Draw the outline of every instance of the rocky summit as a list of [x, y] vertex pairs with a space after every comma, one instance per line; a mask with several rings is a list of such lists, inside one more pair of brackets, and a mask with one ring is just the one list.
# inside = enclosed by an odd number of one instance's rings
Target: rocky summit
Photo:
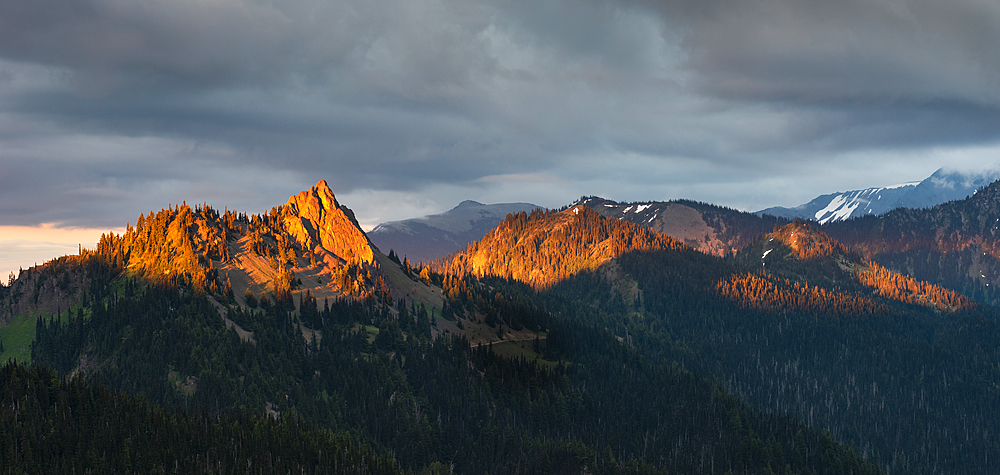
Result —
[[367, 237], [360, 227], [351, 210], [345, 206], [340, 205], [325, 180], [321, 180], [310, 189], [291, 197], [282, 209], [283, 213], [282, 220], [286, 233], [304, 249], [311, 251], [328, 265], [335, 266], [342, 262], [350, 264], [372, 264], [374, 260], [373, 252]]

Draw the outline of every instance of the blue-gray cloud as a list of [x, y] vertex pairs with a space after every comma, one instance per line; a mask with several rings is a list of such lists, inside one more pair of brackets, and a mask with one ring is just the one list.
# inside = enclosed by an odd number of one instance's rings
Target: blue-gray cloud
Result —
[[[991, 49], [1000, 42], [1000, 4], [991, 1], [739, 0], [725, 2], [685, 0], [543, 0], [531, 3], [502, 0], [218, 0], [212, 1], [40, 0], [0, 4], [0, 224], [60, 223], [117, 225], [143, 211], [184, 199], [228, 204], [255, 211], [325, 177], [339, 194], [429, 195], [446, 208], [464, 198], [531, 201], [556, 206], [590, 192], [631, 199], [696, 198], [755, 209], [797, 200], [859, 183], [861, 173], [874, 179], [919, 180], [941, 165], [939, 149], [994, 147], [1000, 137], [1000, 59]], [[867, 164], [865, 172], [835, 172], [860, 164]], [[963, 159], [973, 164], [983, 158], [979, 152]]]

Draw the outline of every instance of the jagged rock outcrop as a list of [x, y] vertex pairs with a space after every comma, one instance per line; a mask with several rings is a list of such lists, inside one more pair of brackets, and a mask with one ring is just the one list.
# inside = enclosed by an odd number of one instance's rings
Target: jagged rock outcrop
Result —
[[353, 212], [345, 206], [339, 204], [325, 180], [320, 180], [315, 186], [292, 197], [282, 209], [282, 218], [285, 232], [304, 249], [312, 252], [327, 265], [336, 267], [342, 263], [353, 264], [371, 264], [375, 262], [371, 244], [354, 217]]
[[252, 215], [226, 210], [221, 213], [206, 203], [192, 208], [185, 203], [139, 217], [134, 228], [128, 225], [123, 235], [110, 234], [103, 236], [94, 252], [115, 269], [126, 269], [143, 278], [168, 285], [181, 284], [214, 295], [222, 301], [240, 303], [248, 291], [255, 295], [266, 292], [278, 301], [290, 301], [296, 291], [310, 289], [315, 296], [324, 297], [339, 295], [369, 296], [373, 288], [382, 288], [374, 249], [349, 208], [339, 204], [326, 182], [321, 180], [312, 188], [289, 198], [288, 202], [260, 215]]

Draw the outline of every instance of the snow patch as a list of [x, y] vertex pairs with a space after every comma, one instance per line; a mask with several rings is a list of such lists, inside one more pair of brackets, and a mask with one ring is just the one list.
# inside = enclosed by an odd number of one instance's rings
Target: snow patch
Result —
[[861, 201], [856, 198], [848, 202], [847, 195], [838, 195], [832, 199], [830, 203], [824, 208], [815, 213], [815, 217], [821, 224], [825, 224], [831, 220], [839, 221], [846, 219], [851, 216], [854, 211], [861, 205]]
[[652, 204], [647, 204], [649, 205], [639, 205], [635, 211], [637, 214], [648, 208], [652, 206]]
[[765, 251], [762, 256], [762, 259], [766, 258], [767, 255], [773, 251], [773, 249], [769, 249]]

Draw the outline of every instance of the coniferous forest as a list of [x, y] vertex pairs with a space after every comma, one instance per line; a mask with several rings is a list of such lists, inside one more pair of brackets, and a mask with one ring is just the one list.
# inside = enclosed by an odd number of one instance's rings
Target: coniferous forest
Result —
[[[639, 292], [633, 302], [620, 301], [598, 275], [581, 276], [556, 288], [575, 300], [589, 300], [604, 308], [617, 309], [617, 317], [604, 315], [600, 322], [644, 352], [676, 361], [697, 374], [713, 374], [754, 406], [799, 418], [810, 424], [827, 428], [839, 439], [851, 444], [889, 473], [991, 473], [990, 461], [1000, 450], [993, 440], [982, 435], [996, 431], [1000, 348], [996, 312], [985, 306], [945, 313], [927, 306], [880, 300], [876, 289], [860, 296], [845, 285], [838, 289], [794, 283], [779, 275], [740, 271], [740, 266], [697, 253], [664, 251], [625, 255], [618, 262], [623, 272], [635, 279]], [[734, 278], [747, 283], [741, 293], [735, 291]], [[741, 298], [726, 303], [730, 294], [738, 294]], [[710, 285], [722, 282], [713, 292]]]
[[[531, 299], [516, 297], [533, 291], [519, 283], [492, 281], [493, 293], [468, 291], [455, 301], [466, 308], [501, 305], [505, 313], [518, 313], [522, 325], [547, 329], [547, 339], [525, 342], [535, 357], [502, 357], [490, 344], [473, 347], [462, 338], [431, 338], [427, 309], [400, 302], [391, 310], [372, 300], [310, 301], [298, 316], [275, 304], [230, 315], [253, 335], [254, 342], [246, 342], [224, 324], [205, 295], [144, 284], [137, 279], [121, 278], [109, 282], [105, 296], [95, 295], [76, 314], [40, 321], [32, 351], [34, 360], [68, 374], [84, 361], [101, 362], [89, 370], [92, 378], [128, 394], [143, 394], [150, 404], [201, 415], [223, 425], [234, 414], [275, 413], [280, 420], [304, 421], [390, 455], [402, 468], [418, 471], [444, 464], [459, 473], [720, 473], [749, 471], [759, 473], [874, 473], [878, 470], [827, 434], [790, 418], [755, 410], [727, 391], [720, 382], [698, 376], [662, 359], [650, 360], [602, 330], [540, 310]], [[322, 339], [307, 343], [296, 326], [306, 324], [322, 333]]]
[[369, 447], [355, 443], [347, 436], [316, 429], [290, 418], [275, 420], [262, 415], [235, 411], [216, 417], [165, 409], [129, 392], [111, 391], [102, 383], [80, 379], [61, 380], [56, 372], [37, 363], [31, 366], [9, 363], [0, 368], [0, 388], [6, 400], [0, 413], [3, 429], [0, 433], [2, 473], [44, 474], [63, 473], [311, 473], [400, 474], [404, 472], [387, 456], [377, 454]]
[[[987, 474], [1000, 456], [1000, 445], [990, 435], [1000, 431], [1000, 324], [991, 302], [892, 269], [805, 222], [776, 225], [727, 258], [708, 255], [639, 225], [601, 216], [583, 207], [511, 215], [478, 243], [429, 267], [366, 248], [348, 210], [337, 207], [339, 223], [356, 237], [345, 244], [317, 231], [307, 211], [317, 206], [306, 193], [260, 217], [183, 205], [147, 215], [123, 235], [106, 235], [99, 246], [28, 271], [0, 287], [1, 310], [32, 360], [0, 367], [3, 473], [354, 473]], [[352, 258], [342, 259], [318, 242], [333, 242]], [[16, 338], [6, 336], [0, 345], [19, 345]]]

